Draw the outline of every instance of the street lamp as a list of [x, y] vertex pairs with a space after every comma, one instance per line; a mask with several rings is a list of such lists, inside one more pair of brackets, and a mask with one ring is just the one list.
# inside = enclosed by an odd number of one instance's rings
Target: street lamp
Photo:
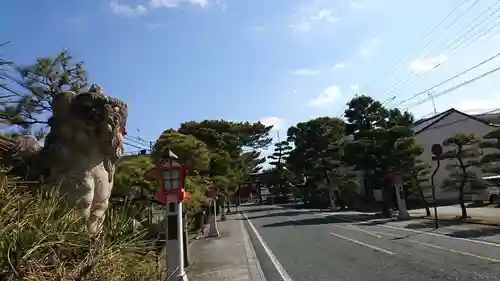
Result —
[[184, 242], [183, 231], [183, 218], [182, 203], [189, 198], [189, 193], [184, 190], [184, 186], [186, 175], [185, 166], [178, 162], [177, 156], [169, 151], [169, 155], [156, 165], [156, 175], [160, 190], [157, 194], [157, 200], [167, 207], [165, 208], [166, 242], [166, 256], [167, 280], [187, 280], [187, 276], [185, 272], [185, 252], [187, 248]]

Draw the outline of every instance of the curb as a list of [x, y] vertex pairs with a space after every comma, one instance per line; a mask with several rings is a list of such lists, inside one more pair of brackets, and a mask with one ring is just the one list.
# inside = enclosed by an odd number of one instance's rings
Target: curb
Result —
[[[240, 220], [245, 243], [245, 252], [246, 252], [248, 268], [251, 281], [266, 281], [266, 278], [263, 272], [251, 241], [248, 233], [244, 225], [242, 220]], [[243, 219], [243, 214], [239, 210], [239, 215], [241, 219]]]
[[[439, 217], [438, 215], [438, 221], [453, 222], [460, 222], [465, 223], [482, 225], [493, 226], [500, 226], [500, 222], [495, 222], [486, 220], [474, 219], [471, 218], [467, 219], [447, 218]], [[418, 216], [411, 215], [412, 219], [421, 219], [434, 220], [434, 216], [429, 217], [424, 215]]]

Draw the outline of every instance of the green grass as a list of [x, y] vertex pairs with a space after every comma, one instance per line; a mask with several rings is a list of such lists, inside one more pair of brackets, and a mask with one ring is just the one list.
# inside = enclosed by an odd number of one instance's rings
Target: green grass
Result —
[[160, 276], [157, 270], [157, 251], [151, 242], [145, 239], [146, 230], [134, 228], [133, 224], [134, 210], [126, 205], [118, 207], [112, 207], [108, 210], [102, 232], [95, 235], [87, 234], [85, 221], [64, 205], [55, 192], [46, 193], [45, 196], [36, 195], [18, 184], [13, 184], [4, 174], [0, 176], [0, 280], [24, 280], [43, 281], [47, 280], [74, 281], [80, 280], [97, 281], [127, 281], [160, 280]]

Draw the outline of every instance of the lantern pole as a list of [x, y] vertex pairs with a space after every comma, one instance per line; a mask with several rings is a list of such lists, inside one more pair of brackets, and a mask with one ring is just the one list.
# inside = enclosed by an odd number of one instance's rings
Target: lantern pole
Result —
[[[185, 270], [184, 257], [183, 224], [183, 215], [182, 196], [184, 192], [183, 187], [184, 182], [183, 179], [184, 173], [183, 168], [175, 167], [175, 169], [179, 169], [174, 178], [173, 168], [174, 170], [173, 158], [178, 159], [176, 155], [169, 151], [168, 168], [169, 169], [168, 173], [169, 177], [168, 182], [168, 186], [165, 185], [164, 169], [161, 169], [161, 179], [163, 180], [164, 190], [166, 194], [165, 219], [166, 243], [166, 266], [167, 270], [165, 278], [166, 281], [188, 281]], [[174, 186], [177, 182], [178, 186]]]

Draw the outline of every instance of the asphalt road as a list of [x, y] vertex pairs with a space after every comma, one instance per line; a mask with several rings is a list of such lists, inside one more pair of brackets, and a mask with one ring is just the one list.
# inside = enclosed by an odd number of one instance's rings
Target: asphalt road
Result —
[[382, 280], [386, 281], [417, 280], [436, 280], [473, 281], [500, 280], [500, 228], [472, 225], [441, 225], [440, 230], [433, 230], [433, 222], [428, 220], [414, 220], [402, 222], [376, 219], [370, 214], [354, 213], [335, 213], [290, 209], [274, 206], [247, 206], [242, 208], [245, 217], [244, 221], [264, 273], [268, 281], [345, 280]]

